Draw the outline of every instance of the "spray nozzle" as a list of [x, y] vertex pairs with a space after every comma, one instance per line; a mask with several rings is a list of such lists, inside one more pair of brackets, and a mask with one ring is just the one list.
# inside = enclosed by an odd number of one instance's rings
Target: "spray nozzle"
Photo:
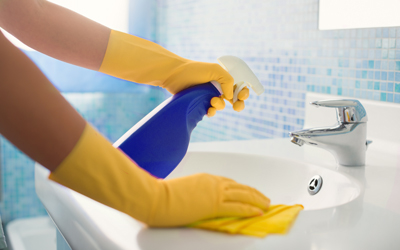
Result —
[[234, 92], [233, 98], [233, 102], [237, 102], [237, 97], [239, 93], [243, 88], [247, 86], [252, 88], [257, 95], [261, 95], [264, 91], [264, 88], [256, 76], [246, 63], [241, 59], [235, 56], [222, 56], [217, 59], [223, 68], [225, 68], [231, 75], [234, 79], [234, 85], [236, 85], [236, 88]]

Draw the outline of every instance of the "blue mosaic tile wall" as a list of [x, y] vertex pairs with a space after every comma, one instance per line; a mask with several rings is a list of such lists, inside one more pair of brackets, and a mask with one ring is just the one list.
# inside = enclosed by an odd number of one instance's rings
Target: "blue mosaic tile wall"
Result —
[[215, 62], [217, 57], [228, 54], [238, 56], [245, 60], [254, 71], [266, 89], [265, 93], [258, 97], [253, 94], [246, 103], [246, 109], [239, 114], [228, 108], [211, 119], [205, 119], [193, 133], [192, 141], [202, 141], [286, 137], [289, 131], [301, 129], [304, 123], [305, 93], [309, 91], [361, 99], [369, 99], [387, 102], [400, 103], [400, 28], [380, 28], [322, 31], [318, 30], [318, 0], [251, 0], [243, 1], [221, 0], [217, 1], [201, 0], [194, 1], [180, 0], [158, 0], [158, 42], [175, 53], [187, 58], [200, 61]]

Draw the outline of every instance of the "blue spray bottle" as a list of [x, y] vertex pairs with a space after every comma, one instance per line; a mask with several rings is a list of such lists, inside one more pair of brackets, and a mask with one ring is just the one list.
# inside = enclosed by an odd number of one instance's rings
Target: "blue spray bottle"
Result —
[[[113, 145], [120, 149], [140, 166], [151, 174], [160, 178], [164, 178], [176, 168], [186, 154], [190, 139], [191, 132], [206, 114], [209, 107], [211, 99], [222, 94], [221, 87], [217, 81], [194, 86], [179, 92], [162, 103], [136, 124], [119, 139]], [[230, 56], [224, 56], [217, 59], [219, 63], [231, 74], [234, 79], [236, 87], [233, 101], [236, 102], [238, 93], [245, 87], [249, 86], [259, 95], [263, 93], [264, 89], [260, 82], [245, 62], [238, 57]]]

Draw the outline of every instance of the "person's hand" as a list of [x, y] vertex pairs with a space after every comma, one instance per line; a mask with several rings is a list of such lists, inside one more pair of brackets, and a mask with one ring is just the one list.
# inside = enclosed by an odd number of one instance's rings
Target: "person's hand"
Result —
[[240, 184], [228, 178], [203, 173], [164, 181], [159, 181], [160, 190], [153, 205], [152, 213], [146, 222], [150, 226], [160, 227], [173, 226], [180, 226], [201, 220], [219, 217], [246, 217], [262, 215], [264, 210], [269, 207], [270, 200], [257, 190], [248, 186]]
[[249, 93], [247, 88], [243, 89], [239, 94], [239, 100], [234, 103], [232, 103], [234, 87], [234, 80], [230, 74], [218, 64], [193, 61], [178, 56], [159, 45], [144, 39], [124, 33], [112, 30], [110, 36], [106, 53], [99, 71], [119, 78], [135, 82], [157, 86], [164, 88], [171, 93], [175, 94], [194, 85], [206, 83], [212, 81], [220, 82], [223, 96], [215, 98], [211, 101], [211, 107], [208, 111], [208, 116], [213, 116], [217, 110], [222, 110], [225, 106], [224, 98], [231, 102], [235, 111], [241, 111], [244, 107], [244, 100], [248, 97]]
[[[232, 98], [228, 98], [223, 94], [222, 96], [218, 97], [213, 97], [210, 102], [211, 106], [208, 110], [207, 114], [210, 118], [211, 117], [215, 115], [217, 110], [221, 110], [225, 108], [225, 104], [224, 99], [228, 100], [232, 105], [234, 110], [238, 112], [242, 111], [243, 110], [245, 106], [244, 102], [249, 96], [249, 89], [246, 87], [239, 92], [238, 96], [238, 100], [234, 103]], [[234, 89], [234, 91], [236, 86], [235, 84]]]

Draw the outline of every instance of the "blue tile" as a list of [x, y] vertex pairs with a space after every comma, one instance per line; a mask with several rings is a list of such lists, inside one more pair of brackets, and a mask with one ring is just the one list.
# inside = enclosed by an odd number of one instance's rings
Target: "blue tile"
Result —
[[387, 49], [389, 46], [389, 40], [387, 39], [382, 39], [382, 48], [383, 48]]
[[375, 71], [375, 79], [378, 79], [379, 81], [380, 77], [380, 73], [382, 72], [378, 71]]
[[372, 49], [368, 51], [368, 57], [369, 59], [373, 59], [374, 57], [374, 49], [373, 51]]
[[389, 48], [395, 48], [396, 46], [396, 39], [389, 39]]
[[389, 28], [382, 28], [382, 37], [386, 38], [389, 37]]
[[342, 88], [338, 88], [337, 91], [337, 95], [342, 95]]
[[360, 50], [356, 50], [356, 58], [363, 58], [363, 51], [359, 49]]
[[389, 70], [395, 70], [395, 61], [391, 61], [393, 60], [389, 61], [389, 68], [388, 66]]
[[374, 79], [374, 71], [368, 71], [368, 79]]
[[374, 85], [374, 90], [379, 90], [380, 88], [380, 82], [375, 82]]
[[358, 88], [359, 90], [360, 86], [360, 81], [357, 80], [355, 83], [355, 88]]
[[393, 81], [394, 79], [394, 72], [388, 72], [388, 79], [389, 81]]
[[382, 51], [380, 50], [375, 50], [375, 59], [381, 59], [382, 57]]
[[400, 71], [400, 61], [396, 61], [395, 64], [396, 62], [395, 70]]
[[393, 94], [391, 93], [387, 93], [387, 97], [386, 101], [389, 102], [393, 102]]
[[373, 81], [368, 81], [368, 89], [373, 89]]
[[380, 90], [383, 91], [387, 91], [387, 83], [385, 82], [381, 82], [380, 86]]
[[382, 39], [376, 39], [375, 42], [375, 48], [382, 48]]
[[387, 72], [381, 72], [381, 80], [387, 80]]
[[373, 100], [378, 101], [380, 100], [380, 93], [378, 92], [373, 92]]
[[382, 28], [377, 28], [376, 31], [376, 37], [378, 38], [382, 37]]
[[395, 51], [393, 50], [389, 50], [388, 58], [391, 59], [395, 59]]
[[395, 59], [400, 59], [400, 50], [395, 50]]
[[375, 61], [375, 69], [380, 69], [381, 67], [381, 61], [377, 60], [379, 61]]
[[362, 78], [365, 79], [367, 78], [367, 71], [363, 70], [365, 71], [362, 71]]
[[394, 97], [394, 102], [396, 103], [400, 103], [400, 94], [395, 94]]
[[364, 49], [363, 51], [362, 49], [362, 58], [368, 58], [368, 53], [369, 55], [368, 50]]
[[395, 81], [400, 82], [400, 72], [396, 72], [395, 75]]
[[393, 92], [393, 91], [394, 87], [393, 89], [394, 85], [393, 82], [388, 82], [387, 85], [387, 91], [392, 92]]
[[376, 35], [376, 29], [374, 28], [370, 29], [369, 30], [369, 37], [374, 38]]
[[388, 59], [388, 50], [382, 50], [382, 59]]
[[397, 93], [400, 93], [400, 83], [396, 83], [395, 85], [395, 89], [393, 90]]
[[[368, 68], [373, 69], [374, 67], [374, 61], [373, 60], [369, 60], [368, 63]], [[400, 56], [400, 53], [399, 54]]]
[[375, 48], [375, 39], [368, 39], [368, 47], [372, 49]]
[[387, 70], [388, 68], [388, 61], [384, 60], [386, 61], [382, 61], [381, 64], [381, 69]]
[[396, 29], [398, 28], [390, 28], [389, 31], [389, 37], [393, 38], [396, 37]]
[[362, 81], [361, 84], [361, 88], [363, 89], [367, 89], [368, 87], [368, 82], [366, 81]]

